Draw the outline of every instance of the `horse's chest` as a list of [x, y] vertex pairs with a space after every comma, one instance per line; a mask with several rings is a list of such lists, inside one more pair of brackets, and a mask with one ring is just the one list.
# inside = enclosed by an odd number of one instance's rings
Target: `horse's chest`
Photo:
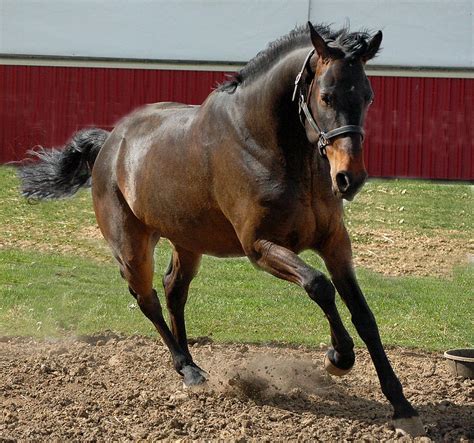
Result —
[[306, 249], [312, 246], [316, 227], [316, 220], [310, 202], [304, 196], [287, 201], [280, 202], [268, 206], [259, 224], [258, 231], [271, 240], [287, 248], [296, 252]]
[[342, 221], [342, 211], [338, 205], [328, 205], [323, 200], [311, 205], [305, 198], [300, 201], [290, 206], [289, 210], [275, 227], [276, 240], [279, 240], [280, 244], [296, 252], [315, 247], [325, 241]]

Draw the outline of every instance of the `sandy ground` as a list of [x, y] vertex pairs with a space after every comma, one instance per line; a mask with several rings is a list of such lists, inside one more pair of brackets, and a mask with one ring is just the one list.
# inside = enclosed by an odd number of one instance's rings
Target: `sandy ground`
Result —
[[[331, 378], [322, 368], [324, 350], [318, 349], [215, 344], [205, 339], [198, 340], [191, 348], [197, 363], [211, 374], [207, 387], [197, 390], [184, 390], [179, 376], [172, 369], [167, 351], [160, 341], [142, 337], [120, 337], [112, 334], [38, 342], [31, 339], [5, 339], [0, 342], [0, 395], [2, 399], [2, 411], [0, 417], [0, 441], [29, 440], [119, 440], [123, 441], [221, 439], [236, 441], [310, 440], [315, 441], [384, 441], [396, 439], [410, 441], [407, 437], [398, 437], [390, 424], [391, 408], [381, 393], [376, 375], [366, 351], [358, 350], [355, 369], [345, 378]], [[428, 437], [417, 441], [457, 441], [474, 440], [474, 381], [458, 379], [450, 374], [442, 356], [419, 351], [409, 351], [397, 348], [387, 351], [404, 386], [407, 396], [417, 408], [424, 422]]]

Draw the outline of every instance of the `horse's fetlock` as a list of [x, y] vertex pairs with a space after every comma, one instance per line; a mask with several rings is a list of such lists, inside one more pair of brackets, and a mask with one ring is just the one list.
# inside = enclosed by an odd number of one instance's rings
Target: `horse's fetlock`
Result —
[[383, 384], [381, 386], [382, 391], [389, 401], [396, 403], [398, 399], [402, 399], [401, 402], [402, 410], [412, 412], [410, 408], [414, 410], [408, 402], [404, 399], [403, 394], [403, 389], [400, 381], [396, 378], [394, 379], [389, 379]]
[[351, 349], [342, 351], [341, 349], [336, 350], [333, 348], [328, 351], [328, 357], [333, 365], [340, 369], [348, 369], [352, 368], [355, 362], [355, 352]]
[[182, 372], [181, 372], [184, 366], [192, 364], [192, 360], [191, 360], [183, 354], [178, 356], [173, 357], [173, 365], [175, 369], [179, 374], [183, 375]]

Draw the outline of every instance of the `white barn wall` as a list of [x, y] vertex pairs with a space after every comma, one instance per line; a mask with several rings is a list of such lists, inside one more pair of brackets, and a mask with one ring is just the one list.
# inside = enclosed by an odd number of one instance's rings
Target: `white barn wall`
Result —
[[337, 27], [349, 20], [353, 29], [365, 27], [384, 30], [383, 52], [372, 64], [376, 65], [473, 68], [473, 4], [472, 0], [279, 0], [46, 0], [0, 0], [0, 54], [9, 55], [14, 54], [69, 57], [110, 57], [114, 58], [224, 62], [245, 62], [266, 46], [268, 42], [287, 32], [296, 25], [305, 23], [309, 16], [313, 22], [334, 23]]

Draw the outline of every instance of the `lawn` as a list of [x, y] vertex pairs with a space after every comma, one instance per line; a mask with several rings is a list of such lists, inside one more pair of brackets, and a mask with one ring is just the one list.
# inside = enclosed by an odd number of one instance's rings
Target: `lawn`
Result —
[[[82, 191], [73, 199], [32, 204], [19, 197], [17, 190], [18, 183], [13, 169], [1, 167], [0, 175], [0, 336], [31, 335], [42, 337], [87, 334], [108, 330], [130, 334], [155, 334], [151, 324], [144, 317], [129, 294], [105, 243], [98, 237], [88, 189]], [[199, 274], [193, 282], [187, 308], [188, 333], [192, 337], [207, 335], [217, 341], [270, 342], [311, 345], [329, 342], [329, 329], [323, 314], [301, 289], [256, 270], [244, 259], [219, 259], [205, 257]], [[445, 275], [408, 275], [388, 276], [360, 266], [357, 271], [362, 287], [379, 323], [385, 344], [437, 350], [473, 345], [474, 273], [471, 266], [460, 264]], [[473, 197], [471, 188], [464, 184], [446, 184], [407, 180], [371, 180], [357, 199], [346, 208], [346, 222], [354, 240], [354, 250], [364, 247], [365, 237], [356, 233], [384, 229], [400, 233], [414, 239], [440, 236], [460, 249], [473, 238]], [[170, 255], [170, 248], [166, 241], [161, 241], [156, 254], [156, 287], [161, 289], [161, 275], [165, 269]], [[319, 259], [311, 252], [304, 252], [303, 257], [315, 267], [324, 268]], [[355, 336], [346, 308], [339, 302], [342, 317]]]

